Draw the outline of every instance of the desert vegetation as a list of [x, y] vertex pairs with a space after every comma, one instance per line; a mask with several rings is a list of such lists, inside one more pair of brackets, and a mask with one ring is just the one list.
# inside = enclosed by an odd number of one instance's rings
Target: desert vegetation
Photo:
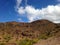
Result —
[[57, 33], [60, 32], [60, 24], [56, 24], [51, 22], [47, 20], [39, 20], [29, 23], [24, 23], [16, 22], [12, 22], [0, 23], [0, 45], [32, 45], [36, 43], [40, 40], [42, 39], [45, 40], [49, 38], [60, 34]]

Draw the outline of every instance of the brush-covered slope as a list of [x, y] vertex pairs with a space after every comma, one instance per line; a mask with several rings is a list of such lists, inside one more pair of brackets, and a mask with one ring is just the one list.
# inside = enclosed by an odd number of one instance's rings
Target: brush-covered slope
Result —
[[38, 20], [30, 23], [28, 23], [16, 22], [12, 22], [0, 23], [0, 42], [5, 41], [6, 38], [8, 38], [8, 41], [6, 42], [16, 42], [17, 40], [21, 40], [23, 38], [27, 38], [34, 39], [38, 38], [39, 39], [46, 39], [53, 36], [59, 35], [60, 33], [58, 35], [58, 32], [60, 32], [60, 24], [56, 24], [51, 22], [52, 21], [44, 20]]

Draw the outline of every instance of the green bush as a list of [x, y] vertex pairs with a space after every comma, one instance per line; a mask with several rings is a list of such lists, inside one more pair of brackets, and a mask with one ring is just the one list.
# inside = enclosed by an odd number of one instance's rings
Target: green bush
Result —
[[17, 44], [19, 45], [34, 45], [32, 44], [37, 43], [33, 40], [28, 39], [24, 39]]

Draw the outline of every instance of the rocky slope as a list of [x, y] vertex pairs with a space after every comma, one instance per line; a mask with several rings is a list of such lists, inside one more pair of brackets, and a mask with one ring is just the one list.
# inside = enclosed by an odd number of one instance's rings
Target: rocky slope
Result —
[[60, 45], [60, 32], [54, 36], [51, 37], [45, 40], [40, 40], [36, 43], [33, 45]]
[[[38, 38], [38, 39], [44, 39], [44, 40], [54, 36], [58, 37], [57, 35], [60, 35], [60, 24], [56, 24], [51, 22], [51, 21], [48, 21], [48, 20], [38, 20], [30, 23], [23, 23], [23, 22], [6, 22], [6, 23], [0, 23], [0, 42], [5, 42], [7, 40], [7, 42], [11, 42], [11, 43], [16, 42], [17, 40], [20, 40], [24, 38], [35, 39]], [[59, 32], [59, 33], [58, 32]], [[6, 40], [5, 39], [6, 39]], [[8, 40], [7, 39], [8, 39]]]

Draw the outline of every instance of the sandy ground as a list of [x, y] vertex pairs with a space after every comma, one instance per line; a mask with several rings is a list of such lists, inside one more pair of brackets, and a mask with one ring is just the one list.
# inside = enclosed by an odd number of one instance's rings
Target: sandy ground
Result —
[[42, 40], [38, 41], [39, 42], [33, 45], [60, 45], [60, 37], [56, 38], [50, 38], [46, 40]]

